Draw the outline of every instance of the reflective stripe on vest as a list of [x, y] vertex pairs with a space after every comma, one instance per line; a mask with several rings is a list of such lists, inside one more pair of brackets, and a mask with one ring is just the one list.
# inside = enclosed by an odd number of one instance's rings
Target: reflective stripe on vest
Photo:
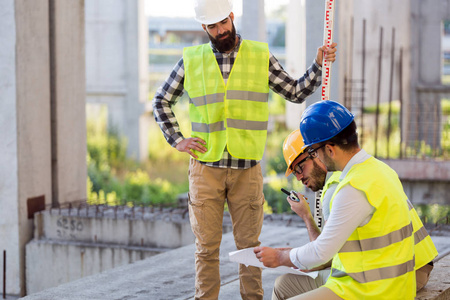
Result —
[[191, 127], [192, 125], [192, 131], [202, 132], [205, 133], [209, 133], [214, 132], [221, 131], [225, 130], [224, 122], [223, 121], [219, 121], [219, 122], [209, 124], [192, 122]]
[[[267, 102], [267, 94], [263, 93], [244, 91], [236, 91], [230, 90], [227, 92], [227, 96], [229, 99], [244, 100], [260, 102]], [[204, 105], [216, 103], [224, 102], [225, 94], [223, 93], [216, 93], [218, 94], [213, 94], [192, 98], [191, 97], [190, 102], [194, 104], [197, 107]]]
[[[438, 254], [437, 250], [432, 240], [423, 224], [420, 219], [414, 207], [411, 202], [407, 198], [407, 203], [409, 208], [409, 212], [412, 220], [412, 224], [414, 233], [414, 241], [415, 245], [414, 249], [415, 253], [415, 270], [419, 269], [425, 265], [433, 260]], [[334, 176], [342, 174], [339, 172], [334, 172], [332, 176], [326, 181], [323, 191], [322, 197], [328, 187], [333, 183], [338, 182], [339, 178]], [[346, 242], [340, 251], [341, 252], [345, 252], [350, 248], [352, 243], [357, 241]], [[330, 211], [332, 206], [332, 201], [330, 201]]]
[[206, 143], [207, 153], [201, 153], [194, 151], [200, 161], [210, 162], [217, 161], [222, 157], [225, 146], [230, 154], [236, 158], [260, 160], [263, 156], [267, 135], [268, 115], [268, 99], [269, 87], [268, 82], [269, 52], [267, 44], [258, 42], [243, 40], [226, 84], [225, 84], [214, 54], [209, 44], [184, 48], [183, 57], [185, 73], [184, 88], [190, 96], [189, 112], [191, 122], [192, 136], [202, 138]]
[[205, 95], [200, 97], [191, 98], [190, 101], [192, 103], [197, 107], [209, 104], [224, 102], [225, 93], [218, 93], [216, 94]]
[[259, 121], [253, 121], [239, 120], [227, 119], [227, 126], [230, 128], [234, 128], [248, 130], [265, 130], [267, 127], [268, 123], [267, 121], [263, 122]]
[[344, 186], [350, 185], [365, 194], [370, 205], [374, 207], [374, 213], [368, 223], [355, 229], [338, 253], [333, 257], [331, 274], [325, 285], [342, 298], [347, 299], [413, 299], [415, 295], [415, 266], [413, 232], [413, 226], [402, 185], [396, 173], [384, 163], [370, 156], [366, 161], [354, 165], [339, 184], [333, 195], [332, 200]]
[[397, 230], [382, 236], [366, 239], [347, 241], [342, 247], [339, 251], [339, 253], [350, 252], [364, 251], [368, 251], [383, 248], [395, 243], [399, 242], [411, 236], [413, 232], [412, 222], [411, 223]]
[[[428, 236], [428, 233], [423, 225], [422, 223], [420, 227], [414, 234], [415, 244], [417, 244], [423, 240]], [[414, 209], [413, 205], [412, 204], [408, 199], [407, 201], [410, 212]]]
[[[238, 120], [227, 119], [227, 123], [228, 127], [233, 128], [248, 130], [265, 130], [267, 127], [267, 122], [250, 121]], [[192, 130], [194, 131], [208, 133], [225, 130], [224, 121], [220, 121], [218, 122], [209, 124], [192, 122]]]
[[407, 200], [409, 211], [412, 221], [414, 233], [415, 251], [416, 262], [415, 267], [416, 270], [422, 267], [433, 260], [438, 254], [437, 250], [432, 240], [412, 204], [409, 200]]
[[415, 259], [414, 258], [411, 260], [398, 265], [380, 268], [362, 272], [356, 273], [347, 273], [338, 269], [332, 268], [331, 276], [338, 278], [346, 276], [350, 276], [356, 280], [360, 283], [366, 283], [379, 280], [393, 278], [403, 275], [414, 270]]

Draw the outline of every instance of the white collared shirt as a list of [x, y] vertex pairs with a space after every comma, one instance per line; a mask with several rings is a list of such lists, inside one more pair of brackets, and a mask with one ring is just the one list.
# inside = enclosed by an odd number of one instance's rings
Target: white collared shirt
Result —
[[[316, 240], [297, 248], [290, 250], [290, 258], [293, 264], [301, 269], [310, 269], [326, 263], [332, 259], [357, 227], [365, 225], [371, 218], [374, 212], [374, 207], [369, 204], [364, 192], [358, 190], [350, 185], [346, 185], [337, 193], [334, 199], [331, 212], [322, 232]], [[363, 162], [372, 156], [361, 150], [351, 158], [343, 170], [340, 177], [340, 181], [344, 179], [352, 166]]]

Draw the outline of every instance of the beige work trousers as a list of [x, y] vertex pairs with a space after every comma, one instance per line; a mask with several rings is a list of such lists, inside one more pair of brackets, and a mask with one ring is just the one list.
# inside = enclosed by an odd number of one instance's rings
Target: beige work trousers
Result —
[[[255, 247], [260, 245], [259, 237], [263, 221], [263, 205], [264, 201], [263, 188], [263, 179], [260, 164], [244, 170], [225, 168], [208, 167], [191, 158], [189, 169], [189, 212], [191, 227], [196, 239], [195, 266], [196, 270], [195, 289], [195, 299], [218, 299], [220, 287], [219, 256], [220, 245], [222, 238], [222, 227], [224, 207], [226, 201], [231, 216], [234, 238], [237, 249], [242, 249], [250, 247]], [[239, 264], [240, 291], [242, 299], [263, 299], [263, 292], [260, 268]]]
[[[320, 299], [322, 294], [325, 298], [323, 299], [334, 299], [329, 297], [335, 297], [330, 294], [332, 291], [325, 288], [315, 293], [308, 293], [311, 291], [315, 290], [324, 285], [329, 275], [331, 270], [329, 269], [320, 270], [318, 276], [314, 279], [310, 277], [291, 274], [286, 274], [277, 278], [275, 282], [272, 296], [272, 300], [281, 300], [288, 299], [293, 300], [308, 299], [308, 297], [313, 297], [310, 299]], [[428, 264], [427, 264], [416, 271], [416, 291], [419, 292], [428, 282], [433, 266]], [[335, 295], [338, 299], [340, 298]]]
[[306, 293], [313, 290], [317, 289], [325, 284], [330, 274], [331, 270], [330, 268], [318, 271], [318, 275], [315, 279], [308, 276], [299, 275], [293, 274], [285, 274], [278, 277], [275, 282], [273, 291], [272, 296], [272, 300], [281, 300], [288, 299], [295, 296]]
[[427, 284], [429, 280], [430, 274], [433, 268], [433, 266], [429, 264], [427, 264], [422, 267], [416, 270], [416, 289], [417, 293], [419, 291]]

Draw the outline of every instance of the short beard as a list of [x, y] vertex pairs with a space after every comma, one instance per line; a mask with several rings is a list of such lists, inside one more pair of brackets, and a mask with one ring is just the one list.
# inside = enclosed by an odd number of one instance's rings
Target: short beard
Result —
[[310, 189], [315, 192], [323, 188], [325, 181], [327, 173], [327, 172], [322, 169], [316, 162], [315, 159], [312, 159], [313, 167], [311, 174], [309, 177], [312, 179], [314, 186], [311, 186]]
[[[211, 36], [208, 32], [206, 32], [210, 40], [213, 45], [219, 52], [223, 53], [231, 50], [235, 47], [236, 39], [236, 32], [235, 27], [233, 21], [232, 24], [232, 31], [227, 31], [224, 33], [219, 35], [215, 38]], [[223, 36], [227, 36], [228, 37], [223, 40], [219, 39], [223, 37], [225, 37]]]

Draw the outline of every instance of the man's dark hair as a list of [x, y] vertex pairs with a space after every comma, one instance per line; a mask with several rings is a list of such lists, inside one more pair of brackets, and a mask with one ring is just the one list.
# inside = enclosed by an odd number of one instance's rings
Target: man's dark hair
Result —
[[355, 148], [359, 147], [358, 138], [356, 129], [357, 129], [355, 121], [353, 120], [350, 124], [334, 137], [324, 142], [326, 144], [335, 144], [339, 146], [343, 151], [349, 151]]

